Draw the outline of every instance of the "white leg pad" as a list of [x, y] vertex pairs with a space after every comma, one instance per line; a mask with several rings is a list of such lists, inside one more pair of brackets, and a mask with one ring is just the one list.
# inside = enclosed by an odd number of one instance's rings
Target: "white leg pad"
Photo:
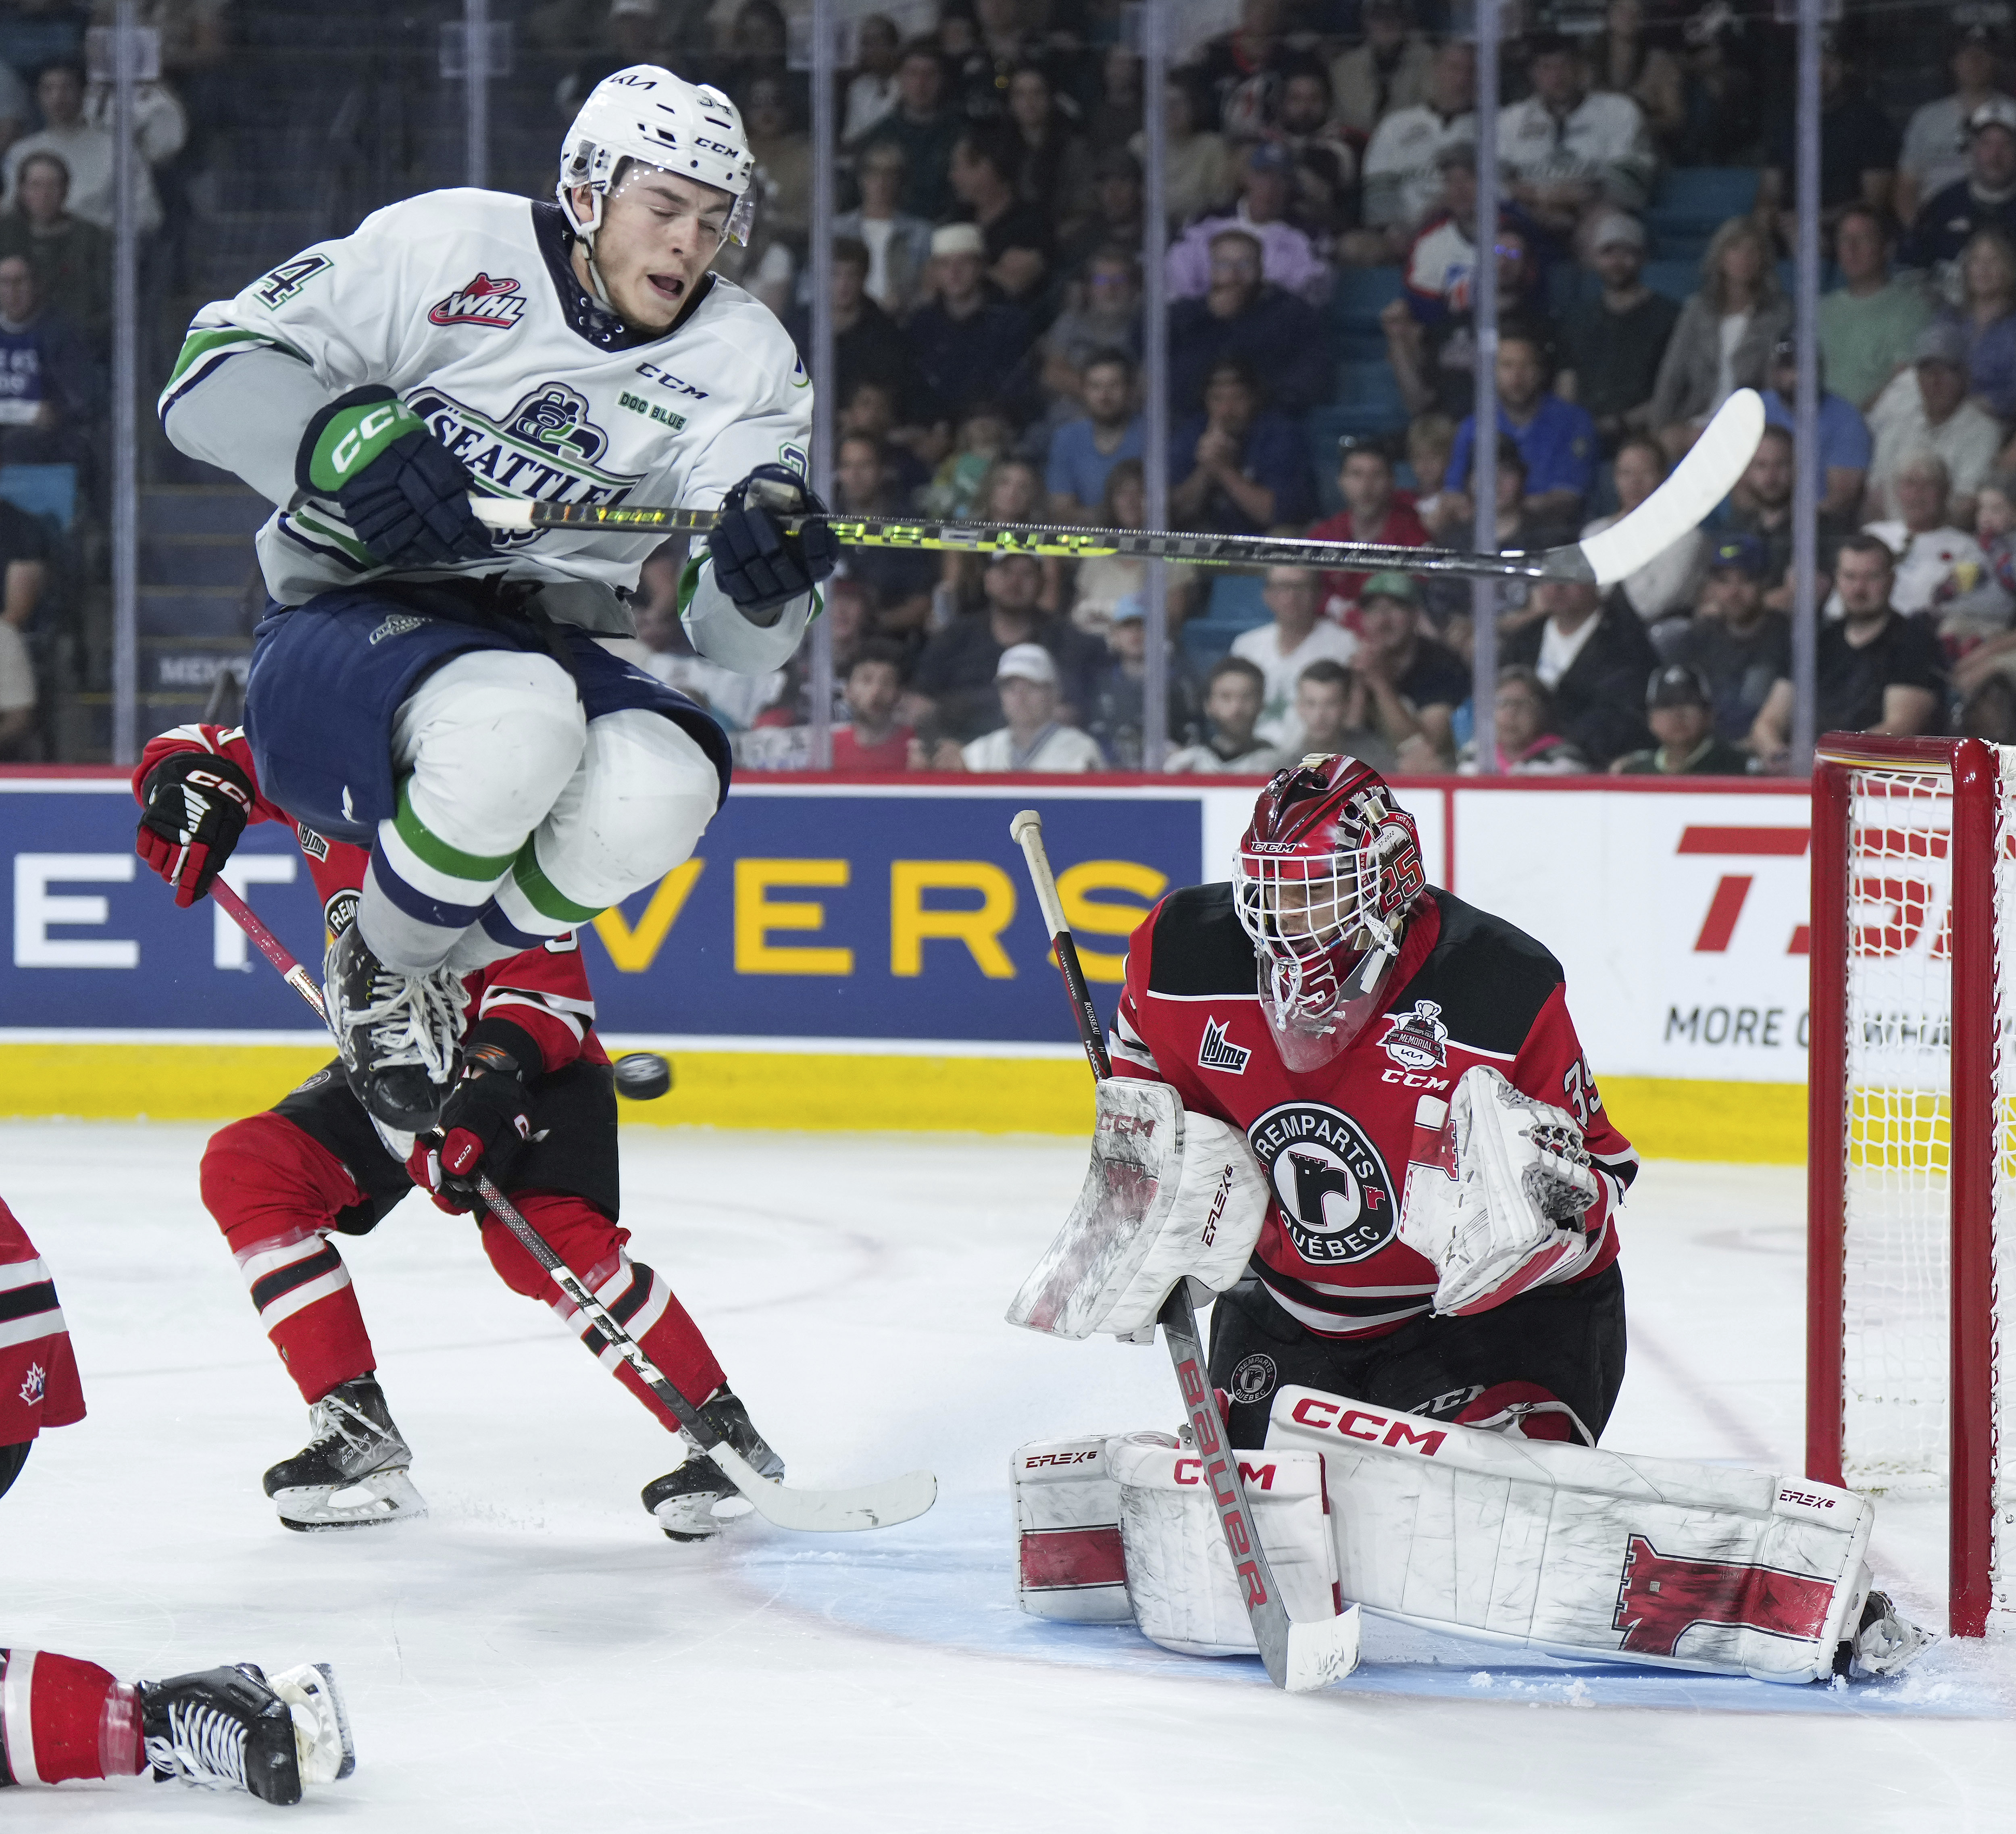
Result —
[[1099, 1434], [1030, 1443], [1017, 1450], [1011, 1465], [1018, 1538], [1017, 1601], [1023, 1611], [1044, 1618], [1079, 1622], [1129, 1622], [1132, 1617], [1121, 1539], [1119, 1491], [1105, 1450], [1111, 1435]]
[[1839, 1641], [1855, 1631], [1869, 1581], [1863, 1562], [1874, 1519], [1872, 1505], [1854, 1493], [1798, 1478], [1505, 1437], [1290, 1386], [1275, 1397], [1265, 1458], [1295, 1449], [1324, 1455], [1337, 1577], [1343, 1595], [1371, 1612], [1429, 1628], [1560, 1654], [1800, 1683], [1829, 1675]]

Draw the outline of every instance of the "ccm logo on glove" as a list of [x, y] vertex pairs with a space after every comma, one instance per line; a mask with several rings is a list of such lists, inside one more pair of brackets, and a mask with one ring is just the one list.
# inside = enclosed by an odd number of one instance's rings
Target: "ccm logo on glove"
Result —
[[[1318, 1415], [1339, 1416], [1339, 1404], [1306, 1396], [1297, 1402], [1290, 1415], [1295, 1422], [1320, 1430], [1334, 1426], [1344, 1437], [1395, 1449], [1414, 1450], [1424, 1456], [1433, 1457], [1448, 1437], [1442, 1429], [1417, 1433], [1403, 1420], [1393, 1420], [1382, 1414], [1355, 1408], [1343, 1409], [1339, 1418], [1321, 1418]], [[1383, 1438], [1377, 1429], [1386, 1428]]]

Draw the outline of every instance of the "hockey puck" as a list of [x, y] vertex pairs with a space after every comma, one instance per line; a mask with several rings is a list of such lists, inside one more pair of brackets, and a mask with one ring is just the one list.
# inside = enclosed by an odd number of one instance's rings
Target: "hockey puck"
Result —
[[620, 1057], [613, 1066], [616, 1086], [620, 1095], [635, 1101], [653, 1100], [665, 1095], [673, 1085], [672, 1066], [668, 1059], [655, 1052], [632, 1052]]

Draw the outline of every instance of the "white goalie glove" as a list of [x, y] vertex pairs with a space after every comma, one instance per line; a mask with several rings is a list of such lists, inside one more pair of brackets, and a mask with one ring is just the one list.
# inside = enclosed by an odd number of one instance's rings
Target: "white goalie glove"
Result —
[[1008, 1309], [1008, 1322], [1072, 1340], [1103, 1332], [1142, 1342], [1152, 1341], [1157, 1314], [1178, 1280], [1190, 1276], [1216, 1293], [1227, 1289], [1241, 1277], [1264, 1223], [1270, 1197], [1265, 1178], [1240, 1131], [1215, 1118], [1186, 1111], [1174, 1089], [1161, 1082], [1115, 1077], [1098, 1084], [1096, 1119], [1086, 1180], [1069, 1218]]
[[1439, 1278], [1432, 1309], [1437, 1315], [1464, 1315], [1489, 1309], [1563, 1274], [1589, 1250], [1582, 1218], [1601, 1193], [1578, 1125], [1567, 1112], [1522, 1093], [1495, 1069], [1478, 1065], [1461, 1077], [1449, 1104], [1425, 1097], [1419, 1103], [1399, 1239], [1435, 1264]]

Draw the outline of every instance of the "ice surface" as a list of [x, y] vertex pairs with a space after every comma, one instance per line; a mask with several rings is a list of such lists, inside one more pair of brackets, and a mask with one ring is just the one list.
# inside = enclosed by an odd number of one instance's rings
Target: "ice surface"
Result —
[[[746, 1520], [713, 1547], [679, 1548], [658, 1535], [635, 1493], [676, 1458], [665, 1437], [542, 1308], [502, 1289], [466, 1225], [412, 1199], [370, 1239], [343, 1242], [431, 1516], [403, 1528], [306, 1537], [280, 1530], [258, 1487], [264, 1466], [301, 1444], [306, 1414], [271, 1351], [194, 1185], [201, 1128], [23, 1124], [0, 1127], [0, 1187], [55, 1269], [82, 1365], [91, 1418], [44, 1439], [0, 1512], [0, 1640], [61, 1649], [149, 1676], [229, 1660], [333, 1661], [347, 1689], [359, 1749], [355, 1778], [312, 1794], [286, 1825], [404, 1829], [1156, 1830], [1235, 1815], [1240, 1829], [1562, 1830], [2007, 1828], [2016, 1818], [2016, 1649], [1941, 1645], [1896, 1688], [1807, 1689], [1527, 1660], [1373, 1625], [1359, 1674], [1334, 1691], [1291, 1699], [1268, 1688], [1257, 1663], [1179, 1658], [1121, 1629], [1044, 1624], [1015, 1610], [1005, 1468], [1016, 1444], [1078, 1429], [1172, 1426], [1179, 1411], [1165, 1354], [1102, 1340], [1067, 1345], [1007, 1328], [1000, 1314], [1076, 1194], [1083, 1149], [1067, 1142], [625, 1131], [626, 1222], [704, 1326], [758, 1422], [805, 1483], [841, 1483], [927, 1464], [944, 1486], [938, 1510], [902, 1530], [808, 1538]], [[1801, 1437], [1802, 1198], [1795, 1172], [1654, 1164], [1624, 1216], [1631, 1368], [1606, 1444], [1669, 1455], [1797, 1465]], [[0, 1795], [5, 1829], [250, 1828], [273, 1825], [256, 1803], [127, 1782]], [[1878, 1569], [1932, 1624], [1942, 1621], [1939, 1515], [1923, 1502], [1878, 1512]]]

